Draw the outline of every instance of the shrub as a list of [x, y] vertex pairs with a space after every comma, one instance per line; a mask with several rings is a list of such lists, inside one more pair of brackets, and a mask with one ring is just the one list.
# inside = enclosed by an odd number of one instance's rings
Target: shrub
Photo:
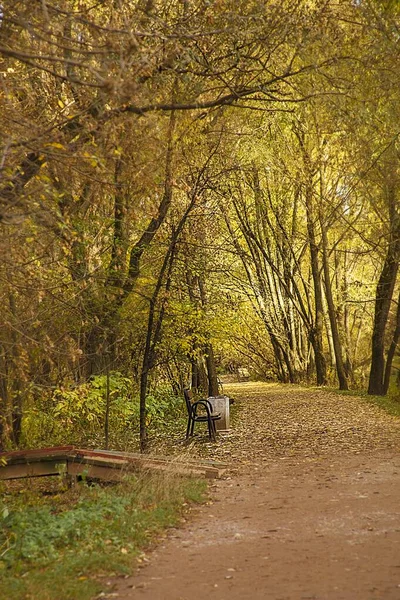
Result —
[[[50, 398], [37, 398], [31, 407], [27, 407], [24, 412], [23, 429], [23, 444], [30, 447], [45, 445], [62, 445], [67, 444], [84, 445], [90, 447], [102, 447], [104, 443], [104, 434], [107, 397], [107, 388], [109, 384], [109, 423], [110, 445], [115, 448], [124, 448], [136, 446], [139, 427], [139, 399], [132, 380], [118, 372], [111, 372], [108, 381], [106, 375], [93, 376], [89, 382], [67, 388], [57, 388]], [[163, 431], [182, 416], [183, 406], [182, 398], [175, 395], [170, 386], [164, 384], [157, 387], [147, 396], [147, 424], [151, 431]]]

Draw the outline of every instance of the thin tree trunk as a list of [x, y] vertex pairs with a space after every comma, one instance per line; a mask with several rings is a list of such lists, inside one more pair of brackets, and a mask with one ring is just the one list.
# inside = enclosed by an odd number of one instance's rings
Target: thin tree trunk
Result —
[[165, 273], [168, 269], [166, 284], [165, 288], [167, 293], [170, 287], [172, 266], [174, 261], [174, 255], [176, 240], [175, 235], [169, 247], [159, 274], [155, 289], [151, 298], [150, 303], [145, 346], [142, 363], [140, 379], [140, 413], [139, 417], [140, 431], [140, 450], [142, 453], [146, 452], [148, 444], [147, 426], [146, 419], [147, 415], [146, 402], [149, 374], [154, 365], [156, 354], [156, 346], [159, 341], [161, 334], [161, 327], [164, 315], [164, 309], [165, 303], [163, 302], [156, 321], [156, 310], [157, 302], [161, 289]]
[[[12, 365], [13, 369], [12, 380], [12, 393], [11, 422], [13, 441], [16, 446], [18, 446], [22, 431], [22, 422], [23, 412], [22, 399], [23, 387], [20, 376], [20, 357], [18, 336], [15, 328], [12, 328], [11, 334], [12, 346], [11, 352], [12, 354]], [[15, 322], [17, 318], [17, 312], [15, 298], [14, 294], [10, 291], [9, 298], [10, 311]]]
[[197, 390], [199, 385], [199, 373], [197, 360], [195, 358], [191, 358], [191, 388], [195, 390]]
[[314, 295], [314, 323], [310, 331], [310, 339], [314, 352], [317, 385], [326, 385], [327, 381], [326, 362], [323, 350], [323, 302], [322, 287], [319, 264], [319, 249], [317, 244], [315, 227], [316, 219], [314, 204], [314, 194], [313, 179], [315, 174], [311, 159], [305, 144], [305, 136], [303, 130], [299, 129], [294, 131], [297, 137], [302, 154], [303, 159], [305, 183], [304, 186], [304, 198], [306, 209], [306, 222], [310, 255], [311, 271], [313, 281]]
[[148, 357], [142, 362], [142, 368], [140, 378], [140, 397], [139, 420], [140, 453], [146, 453], [148, 446], [148, 439], [146, 418], [147, 416], [146, 400], [148, 384], [148, 378], [150, 367], [150, 363]]
[[218, 396], [219, 390], [217, 373], [216, 369], [215, 358], [212, 344], [208, 343], [206, 347], [206, 361], [208, 377], [208, 396]]
[[109, 446], [109, 427], [110, 405], [111, 398], [110, 395], [110, 368], [107, 362], [106, 371], [106, 396], [105, 419], [104, 425], [105, 445], [105, 449], [108, 450]]
[[328, 312], [331, 330], [333, 347], [335, 356], [336, 368], [340, 390], [348, 390], [348, 383], [344, 366], [343, 359], [342, 348], [337, 321], [330, 278], [328, 255], [328, 243], [326, 230], [320, 218], [320, 220], [322, 239], [322, 255], [324, 275], [325, 292], [328, 308]]
[[387, 394], [389, 388], [392, 365], [397, 346], [400, 336], [400, 292], [399, 294], [396, 315], [396, 320], [395, 329], [393, 333], [391, 344], [389, 348], [386, 363], [384, 378], [383, 393]]
[[8, 384], [8, 359], [5, 347], [0, 343], [0, 451], [4, 451], [6, 445], [7, 419], [9, 401]]
[[[212, 345], [210, 341], [208, 341], [205, 346], [205, 354], [207, 371], [208, 381], [208, 396], [218, 396], [218, 381], [214, 354]], [[205, 289], [205, 285], [202, 277], [198, 277], [198, 283], [200, 294], [201, 302], [204, 309], [207, 304], [207, 295]]]
[[346, 357], [344, 366], [347, 378], [353, 386], [355, 384], [353, 363], [355, 358], [355, 344], [352, 345], [352, 340], [349, 321], [349, 311], [347, 302], [349, 294], [348, 293], [348, 271], [347, 250], [342, 253], [343, 259], [343, 266], [341, 264], [337, 253], [335, 260], [335, 267], [337, 279], [337, 286], [341, 291], [340, 295], [341, 299], [341, 308], [339, 312], [338, 320], [341, 325], [345, 342], [345, 355]]
[[[150, 300], [149, 312], [145, 345], [140, 376], [140, 449], [142, 453], [147, 450], [148, 442], [146, 418], [146, 400], [148, 385], [149, 374], [154, 365], [156, 354], [156, 346], [161, 338], [161, 334], [168, 294], [171, 284], [172, 270], [175, 258], [176, 244], [181, 234], [187, 219], [195, 204], [197, 193], [195, 192], [191, 195], [191, 200], [179, 222], [178, 226], [173, 232], [172, 237], [161, 267], [153, 294]], [[156, 317], [157, 302], [163, 285], [164, 276], [166, 280], [165, 287], [165, 293], [157, 318]]]
[[314, 326], [311, 331], [310, 338], [314, 351], [315, 357], [315, 364], [317, 380], [317, 385], [326, 385], [327, 381], [325, 355], [324, 357], [322, 336], [323, 332], [323, 309], [322, 290], [319, 266], [319, 261], [318, 257], [319, 251], [316, 243], [314, 225], [312, 211], [310, 206], [311, 198], [307, 198], [307, 228], [309, 239], [309, 243], [312, 275], [314, 287], [314, 297], [315, 307]]

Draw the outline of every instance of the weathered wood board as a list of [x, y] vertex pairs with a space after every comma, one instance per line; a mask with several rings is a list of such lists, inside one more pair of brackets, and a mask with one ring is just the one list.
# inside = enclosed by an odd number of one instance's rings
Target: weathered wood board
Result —
[[83, 476], [89, 479], [98, 479], [106, 481], [119, 481], [126, 473], [142, 470], [169, 472], [180, 475], [185, 475], [209, 478], [220, 478], [225, 469], [221, 463], [214, 464], [209, 461], [187, 461], [115, 451], [78, 449], [72, 446], [27, 450], [5, 453], [0, 453], [0, 480], [57, 475]]

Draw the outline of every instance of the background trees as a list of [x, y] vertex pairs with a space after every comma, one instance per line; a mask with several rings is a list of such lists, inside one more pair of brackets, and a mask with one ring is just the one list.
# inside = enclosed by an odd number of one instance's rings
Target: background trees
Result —
[[398, 174], [398, 10], [391, 3], [273, 2], [185, 1], [114, 1], [112, 5], [66, 0], [59, 2], [6, 2], [0, 27], [1, 95], [0, 278], [4, 319], [0, 334], [0, 381], [3, 440], [20, 443], [25, 412], [40, 405], [54, 407], [55, 390], [74, 389], [103, 374], [117, 372], [132, 378], [133, 388], [142, 381], [142, 436], [145, 440], [146, 399], [153, 381], [169, 381], [176, 389], [189, 381], [211, 395], [218, 391], [217, 370], [246, 365], [256, 374], [290, 382], [338, 383], [342, 389], [367, 382], [370, 393], [386, 393], [397, 365], [396, 350], [400, 329], [398, 302], [399, 227]]

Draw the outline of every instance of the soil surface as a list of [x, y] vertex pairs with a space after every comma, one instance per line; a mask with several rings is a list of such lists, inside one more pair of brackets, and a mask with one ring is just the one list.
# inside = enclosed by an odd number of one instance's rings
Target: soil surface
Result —
[[101, 597], [135, 600], [378, 600], [400, 600], [400, 420], [359, 398], [317, 390], [246, 383], [231, 386], [225, 391], [235, 398], [233, 426], [230, 433], [220, 435], [217, 444], [208, 444], [202, 434], [189, 448], [191, 453], [228, 462], [229, 467], [224, 479], [212, 482], [208, 504], [190, 511], [180, 528], [172, 530], [144, 560], [135, 577], [109, 581], [109, 592]]

